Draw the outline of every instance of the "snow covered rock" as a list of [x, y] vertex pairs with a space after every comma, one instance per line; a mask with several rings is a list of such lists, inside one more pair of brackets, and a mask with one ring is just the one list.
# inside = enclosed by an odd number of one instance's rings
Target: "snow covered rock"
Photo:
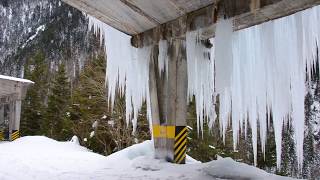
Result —
[[77, 136], [73, 136], [71, 140], [69, 141], [72, 142], [75, 144], [80, 145], [79, 140]]

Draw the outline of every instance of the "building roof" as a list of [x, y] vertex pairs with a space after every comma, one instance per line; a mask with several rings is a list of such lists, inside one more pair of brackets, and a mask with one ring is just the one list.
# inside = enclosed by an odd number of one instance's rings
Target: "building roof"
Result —
[[32, 84], [35, 83], [31, 81], [26, 79], [18, 78], [10, 76], [0, 75], [0, 80], [7, 80], [12, 81], [25, 83]]
[[[29, 85], [33, 84], [35, 83], [31, 81], [26, 79], [17, 78], [9, 76], [0, 75], [0, 98], [8, 96], [14, 95], [16, 99], [23, 99], [26, 93], [27, 89]], [[1, 105], [1, 101], [0, 103]]]

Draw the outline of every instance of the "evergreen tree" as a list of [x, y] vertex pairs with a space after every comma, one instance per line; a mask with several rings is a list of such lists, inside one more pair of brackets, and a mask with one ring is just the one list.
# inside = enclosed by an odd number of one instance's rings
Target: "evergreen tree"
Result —
[[70, 105], [71, 100], [70, 91], [70, 84], [66, 75], [66, 72], [64, 64], [60, 64], [58, 71], [55, 76], [54, 81], [53, 81], [50, 94], [48, 98], [48, 105], [46, 113], [45, 120], [43, 126], [44, 133], [49, 137], [59, 140], [65, 140], [71, 136], [70, 131], [70, 122], [68, 113]]
[[128, 127], [125, 121], [125, 104], [124, 97], [118, 96], [116, 99], [113, 109], [108, 106], [107, 88], [105, 85], [105, 66], [106, 62], [104, 57], [99, 57], [94, 59], [86, 64], [83, 71], [80, 75], [78, 82], [76, 84], [72, 94], [72, 100], [71, 117], [73, 124], [73, 133], [79, 137], [81, 144], [96, 152], [106, 155], [124, 148], [143, 140], [150, 139], [149, 130], [149, 126], [146, 119], [146, 107], [143, 108], [138, 121], [139, 125], [136, 133], [133, 137], [131, 125]]
[[[197, 128], [197, 124], [195, 103], [195, 99], [193, 97], [193, 101], [189, 103], [188, 110], [188, 118], [187, 123], [189, 126], [189, 130], [187, 138], [188, 147], [187, 152], [190, 156], [194, 158], [203, 162], [206, 162], [217, 159], [218, 156], [225, 157], [231, 157], [235, 159], [240, 159], [245, 160], [241, 156], [238, 151], [233, 151], [232, 135], [232, 131], [228, 131], [224, 144], [222, 137], [220, 135], [219, 121], [218, 116], [211, 130], [208, 125], [210, 122], [204, 121], [203, 129], [198, 135]], [[219, 109], [220, 108], [216, 107], [216, 112], [219, 113]]]
[[43, 120], [44, 108], [45, 99], [46, 99], [48, 81], [47, 77], [48, 73], [48, 66], [45, 60], [44, 54], [42, 52], [38, 52], [34, 57], [29, 60], [25, 66], [25, 78], [32, 80], [35, 84], [28, 89], [26, 97], [22, 104], [21, 133], [23, 135], [38, 135], [41, 133], [41, 129], [40, 124]]

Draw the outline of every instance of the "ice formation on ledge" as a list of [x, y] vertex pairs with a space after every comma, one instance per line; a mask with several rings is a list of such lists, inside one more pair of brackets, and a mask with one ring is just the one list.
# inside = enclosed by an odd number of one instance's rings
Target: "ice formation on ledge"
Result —
[[137, 124], [138, 113], [142, 106], [144, 101], [147, 99], [149, 93], [148, 89], [149, 63], [151, 47], [135, 48], [131, 46], [131, 36], [125, 34], [111, 27], [91, 16], [88, 16], [89, 20], [89, 27], [91, 31], [92, 27], [96, 35], [100, 34], [100, 43], [104, 42], [104, 46], [107, 57], [106, 78], [106, 82], [108, 85], [108, 97], [112, 107], [114, 103], [117, 92], [125, 96], [126, 106], [126, 119], [128, 125], [130, 120], [132, 122], [134, 131], [135, 131]]
[[[277, 166], [280, 167], [281, 161], [281, 155], [282, 133], [284, 123], [290, 123], [294, 131], [295, 148], [297, 157], [298, 164], [301, 168], [303, 160], [304, 121], [305, 117], [304, 109], [305, 83], [313, 72], [317, 58], [317, 44], [319, 44], [320, 32], [320, 7], [315, 7], [292, 15], [235, 32], [232, 32], [232, 20], [222, 20], [217, 23], [215, 53], [216, 83], [217, 94], [219, 94], [220, 106], [219, 122], [223, 132], [232, 119], [233, 139], [235, 145], [238, 141], [238, 134], [241, 130], [244, 122], [247, 126], [247, 119], [252, 132], [252, 137], [255, 165], [257, 162], [257, 148], [258, 128], [260, 131], [260, 138], [262, 151], [265, 151], [267, 128], [270, 124], [270, 119], [272, 119], [275, 136], [277, 156]], [[246, 126], [242, 132], [246, 132]]]

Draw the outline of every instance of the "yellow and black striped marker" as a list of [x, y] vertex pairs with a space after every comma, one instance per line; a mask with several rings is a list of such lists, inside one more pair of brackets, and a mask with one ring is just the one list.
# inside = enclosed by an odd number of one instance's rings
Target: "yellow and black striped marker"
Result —
[[11, 136], [11, 141], [13, 141], [19, 138], [20, 137], [19, 130], [13, 130]]
[[187, 127], [185, 126], [169, 126], [153, 125], [153, 137], [156, 138], [160, 138], [171, 139], [174, 141], [174, 145], [173, 150], [174, 151], [173, 156], [173, 162], [179, 164], [185, 164], [186, 155], [186, 151], [187, 131]]
[[187, 127], [185, 126], [176, 126], [175, 129], [175, 134], [174, 151], [174, 162], [178, 164], [185, 164], [186, 157], [186, 153], [187, 133]]
[[0, 141], [4, 141], [4, 135], [3, 131], [0, 131]]

